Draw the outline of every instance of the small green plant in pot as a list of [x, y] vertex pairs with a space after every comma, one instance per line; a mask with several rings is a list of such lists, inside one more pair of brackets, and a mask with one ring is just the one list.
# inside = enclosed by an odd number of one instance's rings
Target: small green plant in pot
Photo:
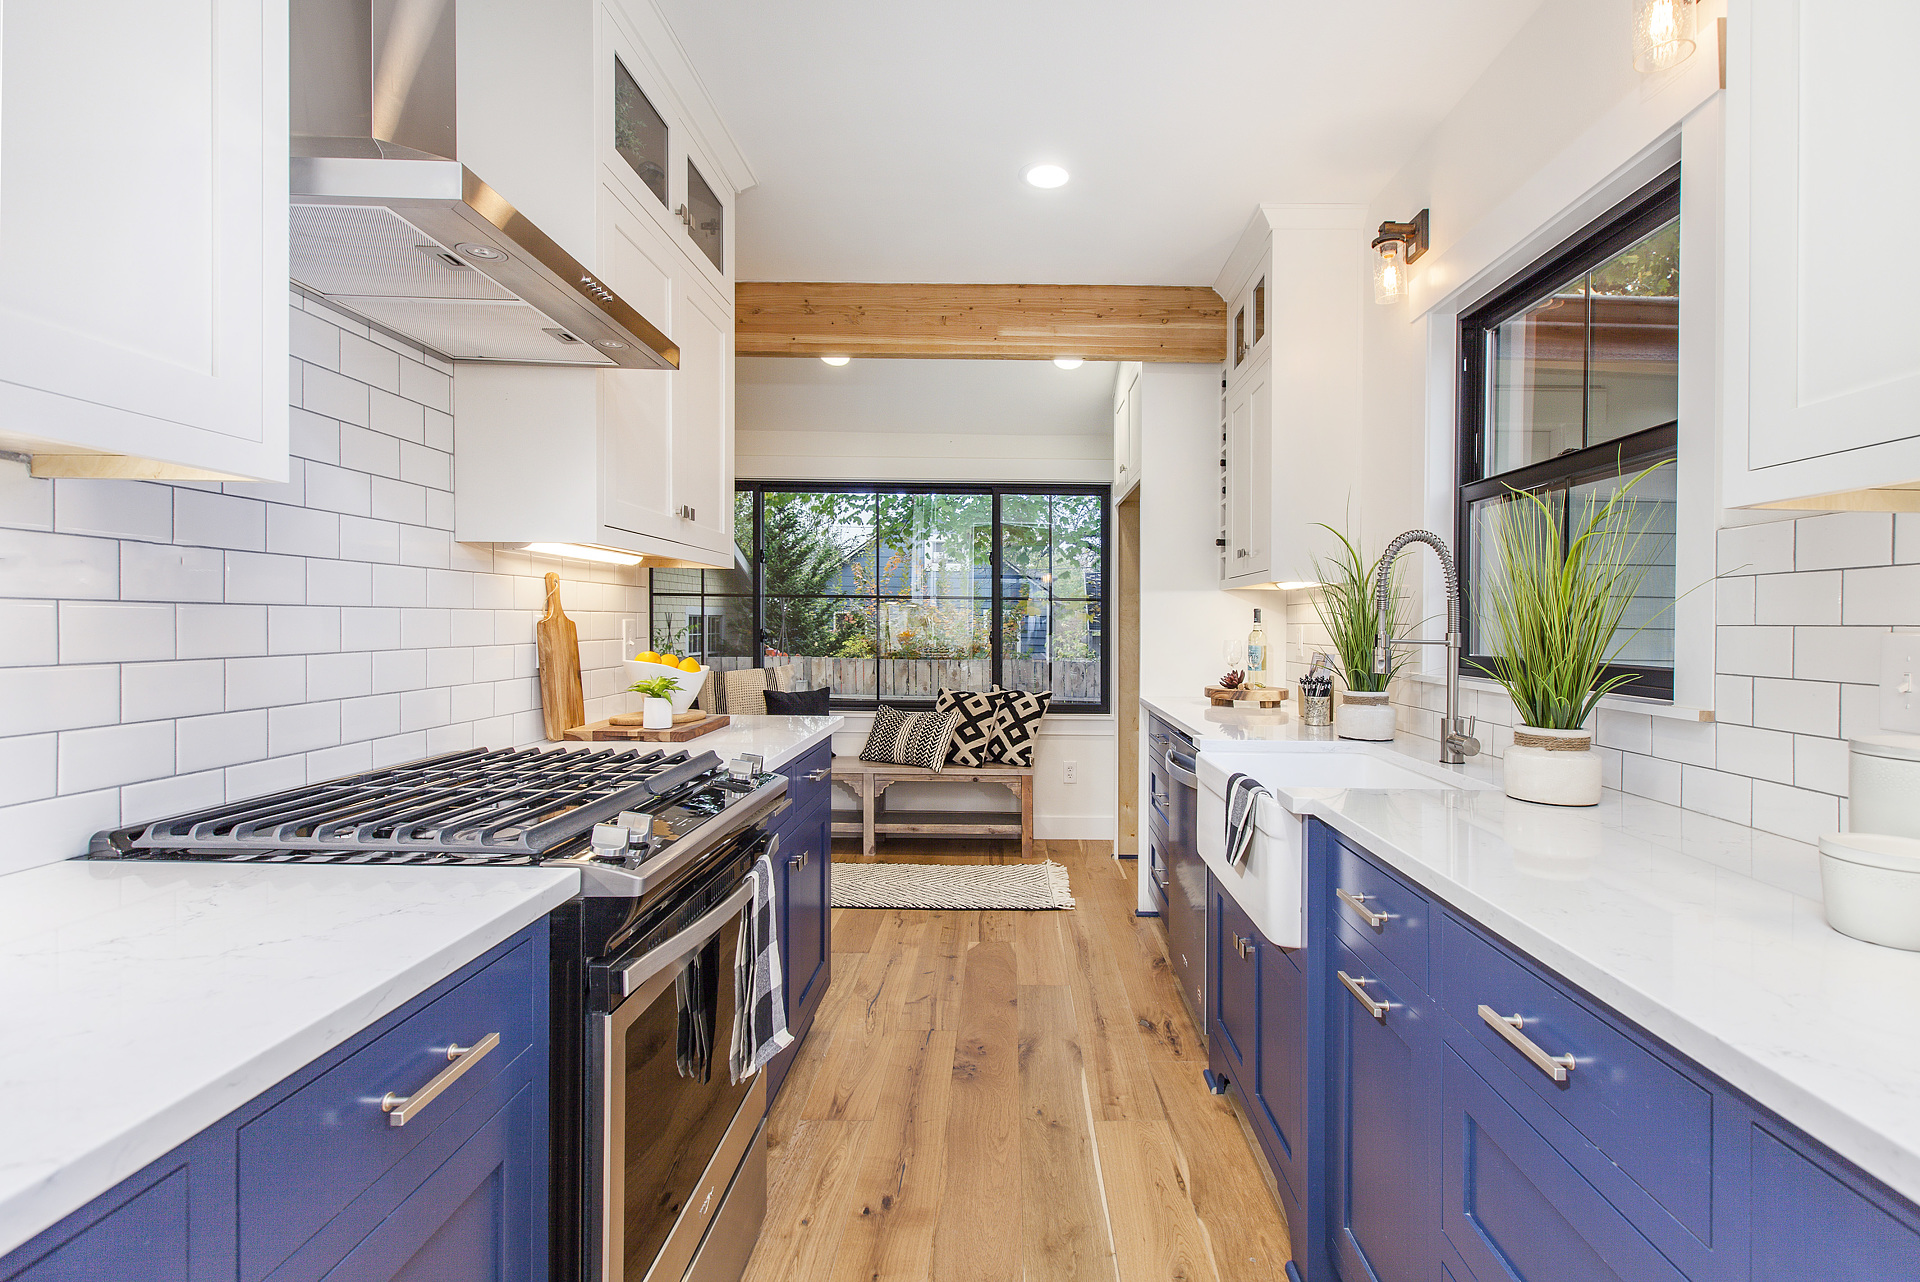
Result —
[[646, 729], [671, 729], [674, 717], [672, 699], [673, 694], [680, 689], [680, 681], [668, 675], [639, 681], [629, 687], [629, 691], [643, 696], [642, 713], [642, 726]]
[[1601, 762], [1585, 725], [1602, 697], [1634, 680], [1631, 674], [1606, 675], [1606, 669], [1639, 629], [1620, 635], [1624, 617], [1651, 565], [1641, 554], [1647, 523], [1638, 518], [1632, 492], [1661, 463], [1638, 474], [1604, 500], [1591, 493], [1565, 523], [1546, 497], [1519, 491], [1491, 515], [1487, 544], [1489, 572], [1480, 592], [1481, 620], [1491, 662], [1474, 665], [1506, 689], [1519, 715], [1512, 748], [1505, 757], [1506, 791], [1515, 799], [1559, 805], [1595, 805], [1601, 797]]
[[[1405, 656], [1396, 649], [1390, 671], [1383, 673], [1373, 672], [1374, 645], [1381, 625], [1377, 593], [1380, 560], [1366, 563], [1353, 539], [1330, 526], [1321, 525], [1339, 541], [1339, 549], [1329, 560], [1314, 559], [1314, 573], [1320, 584], [1320, 595], [1315, 604], [1316, 612], [1333, 645], [1345, 690], [1341, 692], [1335, 724], [1341, 738], [1380, 741], [1393, 739], [1396, 719], [1387, 691]], [[1389, 589], [1388, 636], [1397, 635], [1404, 598], [1395, 572]]]

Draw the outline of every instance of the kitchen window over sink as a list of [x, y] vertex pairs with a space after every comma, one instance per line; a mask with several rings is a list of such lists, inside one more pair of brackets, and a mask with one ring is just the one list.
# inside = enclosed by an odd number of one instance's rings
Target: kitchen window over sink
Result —
[[[1604, 502], [1639, 472], [1676, 457], [1679, 400], [1680, 174], [1676, 166], [1462, 314], [1456, 547], [1464, 549], [1462, 571], [1467, 614], [1463, 673], [1473, 677], [1489, 659], [1481, 623], [1492, 515], [1523, 491], [1544, 496], [1565, 526], [1579, 519], [1589, 496]], [[1637, 553], [1649, 567], [1619, 629], [1617, 661], [1608, 671], [1633, 675], [1621, 695], [1670, 700], [1674, 697], [1675, 469], [1666, 466], [1632, 489], [1632, 522], [1643, 533]]]
[[735, 565], [727, 570], [657, 569], [651, 571], [652, 649], [700, 658], [721, 670], [792, 662], [795, 688], [832, 687], [835, 707], [931, 704], [941, 687], [984, 689], [992, 685], [1053, 692], [1052, 711], [1107, 712], [1108, 486], [832, 484], [768, 482], [742, 485], [735, 495]]

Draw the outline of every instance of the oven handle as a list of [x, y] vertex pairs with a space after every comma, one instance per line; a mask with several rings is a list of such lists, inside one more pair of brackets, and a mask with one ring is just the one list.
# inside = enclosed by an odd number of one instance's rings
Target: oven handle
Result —
[[[661, 944], [613, 971], [613, 987], [617, 995], [623, 997], [631, 994], [660, 972], [680, 963], [700, 949], [723, 928], [726, 921], [753, 903], [754, 885], [750, 876], [727, 899], [704, 914], [693, 923]], [[770, 859], [777, 856], [779, 844], [778, 834], [768, 836], [765, 852]]]

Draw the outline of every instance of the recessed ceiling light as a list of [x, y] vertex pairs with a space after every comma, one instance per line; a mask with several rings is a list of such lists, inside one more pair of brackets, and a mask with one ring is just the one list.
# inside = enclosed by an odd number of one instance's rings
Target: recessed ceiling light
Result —
[[1039, 163], [1028, 167], [1022, 172], [1026, 181], [1033, 186], [1046, 189], [1057, 188], [1067, 183], [1070, 176], [1067, 170], [1060, 165], [1048, 163]]
[[1083, 363], [1083, 357], [1068, 357], [1064, 356], [1053, 358], [1053, 363], [1062, 370], [1072, 370], [1081, 367]]
[[823, 356], [820, 358], [826, 365], [838, 367], [847, 365], [850, 361], [850, 357], [842, 355], [836, 355], [834, 356]]

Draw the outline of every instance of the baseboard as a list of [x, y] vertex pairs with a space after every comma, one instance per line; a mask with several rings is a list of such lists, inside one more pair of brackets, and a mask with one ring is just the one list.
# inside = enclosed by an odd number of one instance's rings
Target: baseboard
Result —
[[1136, 910], [1135, 915], [1138, 918], [1158, 918], [1162, 914], [1157, 910]]
[[1117, 822], [1114, 818], [1095, 815], [1054, 815], [1036, 814], [1034, 837], [1040, 840], [1101, 840], [1112, 841], [1116, 839]]

